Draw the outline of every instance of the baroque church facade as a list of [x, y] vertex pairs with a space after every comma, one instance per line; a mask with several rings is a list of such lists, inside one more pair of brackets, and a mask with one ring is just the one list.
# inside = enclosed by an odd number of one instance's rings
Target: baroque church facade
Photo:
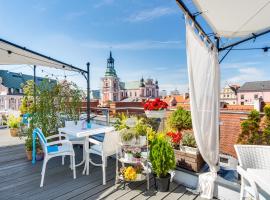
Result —
[[120, 101], [141, 101], [142, 99], [159, 97], [159, 91], [158, 80], [154, 81], [154, 80], [149, 78], [145, 80], [142, 78], [138, 81], [125, 82], [121, 82], [119, 77], [117, 75], [116, 71], [114, 67], [114, 57], [113, 59], [112, 54], [110, 51], [110, 55], [107, 61], [107, 66], [104, 77], [101, 79], [102, 83], [102, 103]]

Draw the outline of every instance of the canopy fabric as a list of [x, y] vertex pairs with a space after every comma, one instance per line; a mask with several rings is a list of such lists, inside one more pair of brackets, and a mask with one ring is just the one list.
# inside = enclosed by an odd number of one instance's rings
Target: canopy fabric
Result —
[[204, 18], [208, 23], [211, 27], [214, 32], [220, 37], [234, 38], [235, 37], [243, 37], [247, 36], [261, 32], [270, 28], [270, 0], [194, 0], [195, 5]]
[[73, 66], [54, 59], [41, 54], [30, 50], [7, 41], [0, 39], [0, 65], [13, 65], [26, 64], [40, 66], [50, 67], [58, 69], [64, 69], [66, 70], [79, 72], [83, 71], [85, 71]]
[[210, 173], [199, 174], [198, 188], [203, 198], [212, 199], [214, 190], [214, 182], [217, 178], [219, 151], [219, 101], [220, 79], [220, 70], [218, 60], [218, 54], [217, 49], [206, 46], [205, 42], [201, 40], [200, 36], [195, 33], [194, 28], [186, 20], [186, 46], [189, 83], [190, 99], [190, 107], [192, 119], [192, 123], [195, 139], [200, 152], [210, 169]]

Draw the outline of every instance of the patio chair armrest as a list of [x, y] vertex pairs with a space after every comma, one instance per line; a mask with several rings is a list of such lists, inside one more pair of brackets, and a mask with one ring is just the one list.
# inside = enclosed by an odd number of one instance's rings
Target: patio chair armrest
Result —
[[[254, 190], [256, 196], [258, 197], [259, 195], [256, 183], [254, 180], [247, 171], [240, 166], [237, 166], [237, 171], [241, 176], [241, 178], [248, 182], [253, 190]], [[242, 183], [243, 185], [243, 182]]]
[[89, 138], [89, 142], [93, 144], [100, 145], [102, 145], [103, 142], [101, 142], [95, 139]]
[[60, 138], [64, 137], [66, 140], [67, 136], [68, 135], [60, 133], [58, 134], [52, 135], [45, 138], [48, 140], [55, 138]]
[[72, 148], [72, 143], [68, 140], [57, 140], [59, 141], [55, 141], [46, 143], [46, 147], [55, 145], [60, 144], [67, 144], [71, 146]]

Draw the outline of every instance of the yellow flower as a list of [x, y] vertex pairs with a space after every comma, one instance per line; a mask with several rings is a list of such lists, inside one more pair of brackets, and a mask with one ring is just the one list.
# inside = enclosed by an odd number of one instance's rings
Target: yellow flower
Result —
[[124, 172], [124, 178], [127, 180], [131, 180], [129, 181], [133, 180], [136, 180], [137, 176], [136, 171], [132, 166], [129, 166], [129, 168], [128, 166]]

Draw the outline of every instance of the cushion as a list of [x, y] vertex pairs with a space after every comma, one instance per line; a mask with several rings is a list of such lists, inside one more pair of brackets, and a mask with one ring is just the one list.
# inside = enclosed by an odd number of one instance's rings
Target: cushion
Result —
[[99, 133], [101, 134], [97, 134], [90, 136], [90, 138], [96, 140], [100, 142], [103, 142], [104, 141], [105, 133]]

